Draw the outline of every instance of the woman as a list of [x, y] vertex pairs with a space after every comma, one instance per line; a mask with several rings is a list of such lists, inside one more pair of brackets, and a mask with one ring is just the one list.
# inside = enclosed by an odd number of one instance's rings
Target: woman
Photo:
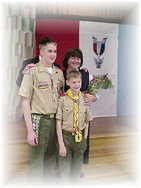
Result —
[[[76, 48], [77, 49], [71, 49], [67, 50], [64, 56], [63, 61], [63, 66], [65, 69], [63, 72], [65, 80], [66, 80], [67, 71], [68, 73], [71, 70], [79, 70], [81, 72], [82, 76], [82, 85], [81, 90], [85, 95], [85, 102], [88, 103], [96, 101], [97, 99], [96, 95], [89, 94], [87, 93], [88, 87], [90, 81], [91, 79], [92, 81], [93, 77], [89, 72], [84, 69], [80, 69], [80, 68], [83, 64], [83, 55], [81, 50]], [[65, 90], [66, 92], [69, 88], [70, 87], [66, 85], [66, 82], [65, 85]]]
[[[66, 69], [63, 72], [65, 80], [65, 90], [66, 92], [69, 88], [66, 83], [66, 77], [67, 73], [71, 70], [79, 70], [81, 72], [82, 76], [82, 86], [80, 90], [85, 94], [84, 97], [84, 101], [88, 104], [97, 100], [97, 99], [96, 95], [87, 93], [89, 83], [93, 78], [93, 77], [89, 72], [79, 68], [83, 65], [83, 55], [81, 50], [76, 48], [77, 49], [71, 49], [67, 50], [64, 56], [63, 61], [63, 67]], [[87, 142], [87, 149], [84, 154], [84, 158], [83, 162], [84, 164], [88, 164], [89, 160], [89, 139], [90, 127], [89, 125], [89, 130]]]

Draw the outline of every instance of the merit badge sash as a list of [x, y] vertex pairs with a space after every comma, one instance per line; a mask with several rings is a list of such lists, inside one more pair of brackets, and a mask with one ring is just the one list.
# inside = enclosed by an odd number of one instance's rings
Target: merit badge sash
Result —
[[31, 115], [32, 121], [32, 122], [33, 129], [36, 133], [38, 139], [39, 133], [39, 127], [42, 116], [43, 115], [39, 115], [33, 114]]

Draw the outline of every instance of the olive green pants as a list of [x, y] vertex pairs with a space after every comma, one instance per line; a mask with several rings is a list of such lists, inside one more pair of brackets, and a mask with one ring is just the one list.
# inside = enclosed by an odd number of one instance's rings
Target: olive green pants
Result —
[[56, 146], [57, 140], [55, 122], [55, 118], [51, 119], [46, 119], [42, 118], [40, 124], [39, 129], [38, 146], [33, 146], [29, 145], [29, 154], [30, 158], [29, 167], [29, 175], [28, 173], [29, 183], [31, 184], [33, 184], [38, 185], [36, 184], [43, 185], [41, 184], [46, 183], [50, 184], [53, 180], [54, 182], [54, 174], [56, 162]]
[[67, 154], [66, 157], [61, 157], [59, 154], [58, 159], [60, 172], [62, 183], [64, 183], [66, 186], [66, 183], [71, 184], [77, 184], [79, 181], [82, 168], [83, 160], [83, 156], [87, 146], [87, 140], [83, 137], [82, 141], [80, 143], [76, 143], [75, 140], [75, 136], [70, 135], [72, 134], [67, 134], [63, 133], [63, 140], [67, 150]]

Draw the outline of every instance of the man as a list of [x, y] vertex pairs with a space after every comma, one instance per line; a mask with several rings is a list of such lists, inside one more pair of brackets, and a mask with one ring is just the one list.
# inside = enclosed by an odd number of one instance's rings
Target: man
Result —
[[36, 65], [36, 66], [29, 70], [25, 72], [21, 86], [19, 91], [19, 95], [22, 96], [23, 110], [25, 120], [28, 132], [29, 156], [30, 156], [29, 171], [29, 179], [30, 183], [37, 185], [37, 184], [41, 185], [46, 179], [46, 182], [52, 182], [53, 180], [54, 173], [56, 161], [56, 141], [55, 116], [57, 108], [57, 100], [61, 93], [64, 86], [64, 79], [62, 71], [58, 68], [53, 65], [57, 55], [57, 45], [55, 41], [48, 37], [46, 37], [40, 40], [40, 54], [42, 58]]

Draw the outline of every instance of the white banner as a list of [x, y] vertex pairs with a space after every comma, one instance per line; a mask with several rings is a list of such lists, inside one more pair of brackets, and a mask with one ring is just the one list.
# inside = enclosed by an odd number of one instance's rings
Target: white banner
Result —
[[114, 85], [114, 91], [109, 89], [105, 89], [101, 90], [98, 94], [99, 97], [97, 101], [92, 104], [91, 105], [91, 111], [94, 117], [116, 116], [117, 106], [117, 72], [118, 58], [117, 60], [118, 54], [118, 30], [119, 26], [118, 24], [100, 23], [81, 21], [80, 20], [80, 24], [79, 29], [80, 27], [79, 36], [79, 46], [83, 53], [83, 67], [84, 67], [88, 68], [93, 75], [99, 75], [108, 73], [108, 78], [111, 79]]

